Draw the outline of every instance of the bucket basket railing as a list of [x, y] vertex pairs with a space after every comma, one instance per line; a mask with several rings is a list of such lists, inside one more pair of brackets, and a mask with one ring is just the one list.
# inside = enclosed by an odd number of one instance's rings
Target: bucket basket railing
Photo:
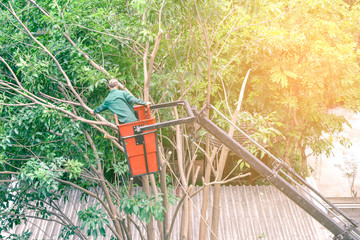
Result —
[[[140, 105], [134, 106], [135, 115], [136, 115], [139, 121], [123, 124], [119, 124], [117, 116], [115, 113], [115, 118], [119, 131], [119, 141], [124, 148], [124, 150], [128, 164], [130, 175], [132, 177], [136, 177], [144, 175], [156, 173], [160, 171], [159, 156], [158, 150], [157, 133], [156, 129], [191, 122], [195, 120], [193, 113], [187, 101], [183, 100], [184, 101], [179, 101], [168, 103], [153, 105], [149, 107], [149, 105], [145, 106]], [[188, 116], [184, 118], [158, 123], [156, 123], [155, 118], [151, 114], [151, 110], [174, 107], [181, 107], [181, 105], [185, 107]]]

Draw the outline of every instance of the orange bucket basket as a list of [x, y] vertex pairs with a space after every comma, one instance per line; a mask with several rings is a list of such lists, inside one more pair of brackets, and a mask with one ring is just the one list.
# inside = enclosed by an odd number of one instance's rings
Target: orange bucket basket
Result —
[[155, 118], [151, 118], [150, 108], [147, 105], [147, 113], [145, 110], [146, 106], [135, 106], [134, 109], [137, 116], [139, 120], [135, 122], [128, 123], [122, 124], [118, 124], [119, 131], [120, 135], [120, 140], [124, 148], [130, 172], [131, 177], [140, 176], [155, 173], [160, 171], [159, 158], [157, 148], [157, 134], [156, 130], [150, 130], [142, 132], [135, 131], [140, 127], [148, 125], [155, 124]]

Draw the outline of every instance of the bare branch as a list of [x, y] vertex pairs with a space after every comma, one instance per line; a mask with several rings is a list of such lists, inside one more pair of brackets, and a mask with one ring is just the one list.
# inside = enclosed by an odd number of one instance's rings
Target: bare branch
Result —
[[11, 182], [16, 182], [19, 180], [0, 180], [0, 183]]
[[[99, 201], [108, 213], [111, 212], [104, 201], [97, 195], [94, 193], [86, 189], [81, 187], [78, 185], [68, 181], [63, 180], [59, 178], [55, 178], [55, 180], [60, 182], [71, 186], [93, 197]], [[109, 216], [112, 217], [114, 216]]]
[[165, 0], [163, 0], [161, 7], [159, 11], [159, 33], [161, 31], [162, 33], [161, 26], [162, 12], [165, 4]]
[[158, 51], [162, 35], [163, 32], [162, 29], [159, 29], [158, 35], [156, 40], [154, 48], [150, 56], [150, 58], [148, 66], [148, 70], [144, 85], [144, 99], [145, 101], [149, 101], [149, 90], [151, 78], [153, 72], [154, 62], [157, 52]]
[[135, 40], [131, 38], [123, 37], [119, 36], [109, 33], [103, 32], [96, 30], [80, 25], [76, 24], [71, 24], [73, 25], [87, 30], [101, 34], [107, 35], [113, 37], [118, 40], [122, 43], [129, 47], [130, 49], [134, 51], [137, 55], [141, 56], [142, 54], [142, 53], [137, 51], [134, 49], [129, 45], [125, 42], [122, 40], [126, 40], [132, 42], [138, 47], [139, 47], [145, 51], [145, 48], [139, 43]]
[[9, 213], [8, 212], [0, 214], [1, 215], [6, 215], [10, 216], [19, 217], [31, 218], [43, 220], [48, 221], [55, 222], [64, 226], [66, 226], [66, 224], [55, 219], [43, 219], [45, 218], [29, 215], [19, 214]]
[[81, 106], [81, 104], [76, 102], [70, 101], [65, 100], [53, 97], [41, 92], [38, 93], [45, 98], [53, 101], [58, 102], [64, 103], [76, 106]]
[[[23, 92], [11, 86], [11, 85], [0, 80], [0, 85], [6, 86], [8, 87], [12, 90], [18, 93], [27, 98], [35, 103], [51, 109], [57, 110], [67, 115], [71, 118], [75, 120], [94, 125], [98, 125], [107, 126], [115, 130], [117, 130], [117, 129], [116, 125], [109, 122], [102, 117], [98, 114], [95, 116], [98, 116], [103, 119], [105, 120], [103, 121], [95, 121], [89, 120], [72, 113], [72, 112], [63, 109], [54, 105], [50, 104], [46, 104], [42, 102], [40, 102], [34, 97], [39, 98], [32, 94], [33, 93], [28, 92], [25, 90], [26, 93]], [[28, 93], [30, 94], [25, 94]]]
[[[211, 158], [208, 154], [201, 146], [193, 141], [191, 143], [195, 145], [197, 148], [199, 150], [204, 154], [206, 158], [204, 158], [208, 160]], [[210, 162], [211, 161], [206, 162], [209, 164], [210, 164], [212, 172], [216, 177], [217, 172], [214, 167]], [[185, 137], [188, 138], [190, 137], [184, 134]]]
[[134, 225], [138, 231], [140, 236], [142, 240], [145, 240], [146, 239], [143, 235], [141, 231], [141, 230], [138, 225], [131, 216], [127, 215], [129, 216], [127, 216], [128, 218]]
[[36, 105], [36, 103], [20, 104], [22, 103], [16, 104], [10, 104], [0, 103], [0, 105], [7, 106], [23, 107], [27, 107]]
[[207, 185], [224, 184], [225, 184], [241, 178], [243, 178], [247, 176], [251, 175], [251, 173], [247, 173], [245, 174], [239, 175], [227, 180], [223, 181], [216, 181], [209, 183], [204, 183]]
[[166, 240], [170, 239], [171, 233], [174, 226], [175, 220], [179, 210], [180, 210], [180, 208], [183, 202], [188, 195], [188, 193], [193, 187], [194, 186], [190, 185], [185, 193], [182, 197], [178, 204], [173, 216], [169, 231], [166, 235], [165, 240]]

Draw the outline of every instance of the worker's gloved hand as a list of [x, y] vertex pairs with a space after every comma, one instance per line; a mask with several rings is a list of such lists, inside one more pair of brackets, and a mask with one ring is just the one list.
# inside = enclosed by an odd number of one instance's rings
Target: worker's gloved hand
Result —
[[151, 102], [146, 102], [146, 105], [151, 105]]
[[93, 116], [95, 114], [93, 110], [90, 111], [90, 112]]

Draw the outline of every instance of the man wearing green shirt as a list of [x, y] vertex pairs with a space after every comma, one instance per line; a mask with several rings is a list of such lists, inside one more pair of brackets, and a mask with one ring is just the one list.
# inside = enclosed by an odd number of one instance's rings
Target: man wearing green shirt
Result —
[[142, 100], [135, 97], [129, 93], [125, 91], [119, 89], [119, 82], [115, 79], [111, 79], [109, 82], [110, 93], [106, 98], [103, 104], [102, 104], [90, 113], [94, 115], [101, 112], [107, 109], [118, 116], [118, 120], [120, 124], [134, 122], [138, 119], [135, 117], [133, 105], [136, 104], [142, 105], [146, 105], [151, 104], [145, 102]]

